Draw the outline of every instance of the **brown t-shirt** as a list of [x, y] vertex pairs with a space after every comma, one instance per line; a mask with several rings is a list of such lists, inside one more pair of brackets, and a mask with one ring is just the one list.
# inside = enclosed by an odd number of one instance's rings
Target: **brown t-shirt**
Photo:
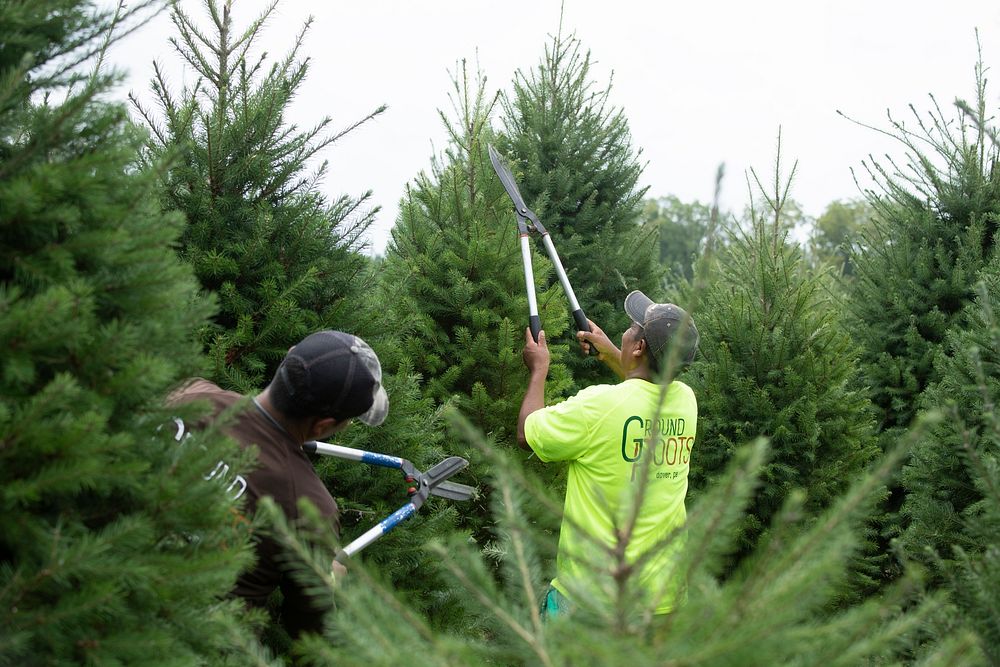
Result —
[[[339, 516], [337, 504], [316, 473], [300, 444], [276, 424], [272, 423], [250, 399], [234, 392], [224, 390], [207, 380], [195, 378], [173, 393], [167, 401], [171, 404], [182, 404], [197, 401], [207, 401], [213, 409], [195, 428], [202, 428], [225, 412], [226, 424], [222, 430], [243, 447], [254, 446], [259, 450], [256, 469], [241, 474], [246, 484], [247, 512], [253, 515], [260, 499], [268, 495], [282, 508], [289, 521], [293, 523], [299, 519], [298, 500], [309, 499], [339, 534]], [[281, 587], [285, 600], [282, 611], [283, 623], [294, 636], [302, 630], [320, 628], [321, 610], [311, 603], [289, 573], [286, 554], [282, 557], [280, 545], [273, 540], [257, 536], [256, 541], [257, 564], [240, 576], [232, 593], [255, 606], [262, 606], [275, 588]]]

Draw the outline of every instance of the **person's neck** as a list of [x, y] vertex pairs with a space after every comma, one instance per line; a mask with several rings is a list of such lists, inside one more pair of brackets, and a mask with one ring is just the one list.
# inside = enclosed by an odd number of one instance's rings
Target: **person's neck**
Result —
[[653, 375], [648, 365], [649, 364], [640, 364], [627, 371], [625, 374], [625, 380], [636, 379], [642, 379], [650, 382], [654, 382]]
[[304, 444], [309, 438], [301, 423], [294, 420], [289, 419], [275, 407], [270, 399], [267, 388], [256, 397], [256, 401], [265, 412], [294, 440], [300, 445]]

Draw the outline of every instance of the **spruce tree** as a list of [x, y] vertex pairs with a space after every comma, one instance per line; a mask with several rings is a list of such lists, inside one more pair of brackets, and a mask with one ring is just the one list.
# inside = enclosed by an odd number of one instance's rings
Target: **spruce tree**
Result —
[[856, 387], [858, 351], [841, 325], [839, 311], [823, 288], [822, 276], [807, 271], [799, 246], [790, 243], [782, 217], [791, 179], [780, 181], [780, 161], [776, 163], [775, 189], [769, 194], [761, 186], [762, 206], [754, 208], [745, 232], [737, 232], [719, 252], [694, 314], [701, 336], [700, 355], [686, 380], [699, 398], [698, 451], [692, 455], [691, 481], [694, 496], [724, 469], [738, 444], [763, 435], [771, 440], [771, 455], [762, 468], [761, 483], [746, 514], [734, 555], [737, 560], [751, 551], [793, 490], [805, 491], [804, 510], [812, 517], [825, 510], [877, 454], [872, 410], [867, 397]]
[[[976, 68], [976, 102], [974, 108], [963, 107], [957, 119], [950, 119], [931, 97], [933, 108], [927, 115], [914, 112], [916, 128], [890, 117], [891, 132], [905, 148], [905, 164], [866, 164], [881, 192], [867, 192], [875, 217], [851, 252], [855, 270], [848, 301], [849, 327], [861, 346], [864, 377], [877, 410], [883, 449], [890, 446], [918, 413], [921, 393], [939, 378], [933, 361], [941, 350], [947, 330], [964, 327], [965, 308], [973, 298], [975, 278], [995, 248], [995, 236], [1000, 213], [1000, 169], [996, 168], [999, 153], [987, 130], [986, 84], [981, 61]], [[890, 542], [906, 528], [906, 518], [899, 513], [907, 492], [897, 481], [891, 487], [879, 521], [882, 547], [888, 554]], [[885, 572], [890, 578], [900, 571], [898, 562]]]
[[[458, 539], [427, 546], [465, 593], [461, 600], [467, 617], [481, 619], [483, 631], [467, 635], [436, 627], [393, 590], [365, 577], [340, 589], [338, 613], [331, 618], [326, 637], [309, 638], [299, 647], [307, 660], [314, 665], [502, 665], [593, 665], [626, 664], [638, 667], [668, 664], [725, 665], [844, 665], [894, 663], [909, 655], [943, 607], [939, 596], [920, 597], [917, 579], [909, 579], [882, 598], [830, 612], [850, 561], [862, 542], [860, 522], [890, 470], [899, 463], [902, 451], [893, 452], [877, 469], [860, 475], [815, 521], [804, 521], [803, 498], [795, 495], [773, 519], [768, 540], [757, 547], [741, 571], [723, 576], [743, 512], [750, 509], [767, 450], [765, 441], [738, 450], [725, 470], [690, 509], [684, 556], [678, 561], [676, 574], [689, 580], [688, 602], [668, 617], [653, 617], [633, 599], [593, 616], [582, 614], [542, 622], [537, 603], [548, 582], [540, 566], [550, 539], [528, 518], [530, 505], [558, 514], [561, 503], [544, 482], [480, 438], [479, 442], [491, 460], [496, 494], [493, 510], [503, 540], [498, 549], [503, 575], [498, 582], [489, 563], [475, 546]], [[919, 652], [920, 665], [974, 665], [983, 661], [970, 632], [958, 632], [940, 642], [931, 644]]]
[[[408, 189], [384, 262], [382, 284], [398, 305], [394, 311], [403, 333], [403, 353], [424, 380], [426, 393], [440, 404], [451, 402], [480, 428], [500, 442], [511, 445], [521, 397], [528, 376], [520, 357], [529, 315], [517, 229], [508, 196], [491, 166], [486, 147], [494, 137], [489, 123], [495, 100], [486, 95], [484, 78], [473, 82], [463, 68], [462, 76], [454, 79], [455, 120], [441, 114], [449, 134], [449, 145], [440, 159], [435, 159], [431, 174], [421, 173]], [[552, 266], [533, 250], [533, 271], [542, 325], [550, 342], [566, 329], [568, 317], [564, 298], [547, 284]], [[568, 386], [565, 370], [557, 361], [566, 348], [555, 346], [550, 394], [557, 397]]]
[[906, 428], [917, 412], [920, 393], [938, 377], [932, 364], [948, 330], [961, 324], [964, 307], [972, 300], [975, 278], [994, 248], [1000, 209], [1000, 171], [997, 167], [998, 150], [987, 135], [986, 83], [981, 62], [977, 66], [977, 94], [975, 107], [951, 120], [932, 98], [933, 108], [927, 115], [914, 112], [916, 128], [891, 118], [891, 132], [906, 150], [905, 164], [867, 165], [882, 192], [868, 192], [875, 213], [873, 222], [854, 256], [855, 272], [850, 309], [854, 317], [852, 332], [862, 346], [865, 371], [883, 430]]
[[[648, 292], [659, 285], [658, 228], [641, 224], [642, 199], [647, 189], [637, 186], [643, 167], [639, 160], [640, 151], [633, 148], [625, 111], [612, 106], [610, 99], [611, 84], [601, 88], [593, 82], [590, 55], [575, 37], [555, 36], [535, 70], [516, 74], [512, 95], [504, 100], [503, 126], [509, 141], [501, 142], [514, 165], [525, 200], [549, 230], [584, 312], [612, 337], [630, 325], [621, 307], [626, 294], [634, 288]], [[609, 380], [602, 366], [575, 354], [567, 360], [578, 384]], [[566, 338], [573, 347], [572, 328]]]
[[158, 207], [156, 171], [133, 164], [145, 136], [130, 124], [125, 107], [107, 95], [120, 77], [100, 71], [98, 54], [154, 6], [146, 2], [111, 14], [81, 0], [0, 3], [0, 288], [0, 520], [0, 665], [145, 664], [149, 665], [260, 664], [263, 660], [239, 620], [240, 606], [223, 600], [250, 557], [247, 530], [234, 520], [236, 479], [220, 475], [205, 481], [220, 460], [239, 462], [233, 446], [210, 432], [180, 442], [162, 402], [169, 388], [204, 365], [194, 331], [206, 322], [213, 304], [200, 296], [196, 280], [171, 247], [180, 234], [183, 218]]
[[[899, 540], [905, 554], [926, 564], [934, 573], [936, 583], [950, 589], [959, 611], [958, 619], [978, 632], [982, 648], [994, 663], [1000, 660], [1000, 619], [996, 611], [1000, 601], [1000, 552], [1000, 479], [997, 453], [1000, 446], [1000, 423], [996, 408], [1000, 395], [1000, 258], [995, 258], [983, 272], [977, 301], [967, 307], [966, 326], [949, 331], [934, 363], [940, 379], [930, 385], [921, 398], [921, 410], [939, 413], [940, 420], [915, 447], [910, 462], [904, 467], [901, 480], [908, 494], [901, 510], [909, 525]], [[941, 629], [943, 635], [956, 623]]]
[[231, 1], [204, 0], [210, 31], [203, 30], [193, 18], [176, 6], [172, 15], [180, 37], [170, 40], [181, 58], [195, 70], [199, 82], [175, 96], [158, 66], [151, 86], [162, 111], [162, 120], [133, 100], [154, 133], [150, 156], [173, 155], [174, 164], [165, 177], [164, 202], [186, 214], [188, 222], [181, 239], [180, 254], [192, 264], [203, 286], [219, 295], [220, 313], [201, 334], [215, 366], [211, 377], [225, 387], [249, 394], [268, 381], [289, 347], [309, 333], [324, 328], [353, 329], [352, 297], [364, 287], [365, 259], [358, 253], [375, 210], [365, 210], [370, 193], [354, 198], [345, 195], [330, 203], [317, 188], [327, 165], [308, 173], [309, 161], [349, 131], [383, 111], [384, 106], [337, 134], [330, 134], [330, 117], [303, 131], [287, 120], [288, 107], [308, 73], [308, 60], [298, 58], [309, 23], [299, 33], [286, 57], [268, 67], [263, 56], [251, 55], [277, 2], [240, 32], [233, 24]]
[[[379, 301], [389, 305], [401, 361], [421, 378], [421, 392], [443, 411], [459, 411], [474, 422], [498, 447], [516, 449], [515, 434], [518, 412], [528, 376], [520, 355], [528, 322], [528, 308], [517, 228], [507, 193], [492, 169], [487, 147], [495, 139], [488, 120], [496, 100], [487, 96], [484, 78], [471, 79], [464, 67], [453, 83], [454, 119], [442, 114], [450, 141], [442, 157], [434, 159], [431, 173], [421, 173], [409, 187], [384, 261]], [[482, 493], [475, 503], [454, 508], [461, 512], [459, 526], [470, 532], [482, 549], [489, 550], [496, 539], [488, 513], [493, 491], [488, 478], [488, 464], [476, 448], [448, 436], [442, 445], [447, 453], [466, 457], [471, 463], [462, 481], [476, 485]], [[568, 309], [559, 288], [545, 285], [551, 278], [551, 266], [533, 242], [533, 267], [542, 326], [551, 341], [567, 327]], [[546, 399], [554, 402], [569, 385], [568, 372], [559, 361], [566, 353], [566, 347], [552, 344], [553, 359]], [[552, 485], [563, 483], [549, 475]]]

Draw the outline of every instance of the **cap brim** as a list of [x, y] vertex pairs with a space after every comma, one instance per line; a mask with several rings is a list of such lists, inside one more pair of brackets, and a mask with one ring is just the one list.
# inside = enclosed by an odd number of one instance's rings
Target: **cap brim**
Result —
[[384, 421], [388, 413], [389, 407], [389, 402], [387, 394], [383, 387], [380, 385], [374, 397], [374, 401], [368, 411], [356, 418], [366, 425], [373, 426], [378, 426]]
[[645, 323], [645, 314], [648, 307], [653, 304], [652, 300], [640, 291], [636, 290], [628, 294], [624, 303], [624, 309], [627, 315], [635, 322], [641, 324]]

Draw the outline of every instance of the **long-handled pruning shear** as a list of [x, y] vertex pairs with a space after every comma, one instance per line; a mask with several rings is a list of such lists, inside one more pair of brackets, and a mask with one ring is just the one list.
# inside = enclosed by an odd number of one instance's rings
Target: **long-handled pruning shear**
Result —
[[[514, 209], [517, 219], [529, 310], [529, 328], [536, 343], [541, 326], [535, 293], [533, 271], [528, 237], [533, 230], [539, 232], [548, 255], [553, 263], [560, 282], [572, 308], [572, 314], [578, 331], [591, 331], [588, 320], [579, 304], [549, 233], [539, 220], [536, 214], [527, 207], [510, 170], [503, 162], [496, 150], [490, 145], [488, 149], [492, 165], [514, 205]], [[596, 350], [591, 345], [591, 353], [596, 355]]]
[[415, 514], [431, 494], [452, 500], [468, 500], [476, 496], [476, 492], [473, 487], [446, 480], [468, 466], [468, 460], [455, 456], [446, 458], [425, 472], [418, 471], [411, 462], [402, 458], [315, 441], [303, 444], [304, 451], [385, 467], [396, 468], [403, 472], [405, 481], [410, 484], [408, 491], [411, 500], [396, 511], [337, 552], [336, 561], [343, 562], [387, 533], [400, 523]]

